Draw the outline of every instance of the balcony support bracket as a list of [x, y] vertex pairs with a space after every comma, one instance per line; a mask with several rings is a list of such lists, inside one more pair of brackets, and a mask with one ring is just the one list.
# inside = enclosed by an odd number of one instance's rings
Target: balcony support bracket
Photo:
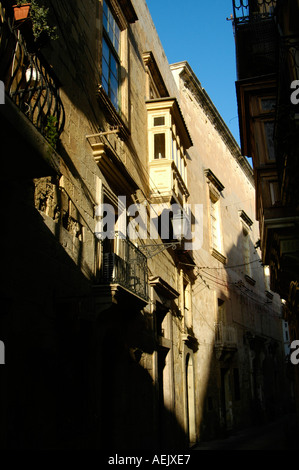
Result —
[[153, 244], [139, 245], [138, 247], [141, 252], [149, 259], [153, 258], [153, 257], [167, 249], [172, 248], [174, 251], [177, 247], [177, 246], [181, 244], [181, 242], [180, 241], [176, 241], [174, 242], [158, 244]]

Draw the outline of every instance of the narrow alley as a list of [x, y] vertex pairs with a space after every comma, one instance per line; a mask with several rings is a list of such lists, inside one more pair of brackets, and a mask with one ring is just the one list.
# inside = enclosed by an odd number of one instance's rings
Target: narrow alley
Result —
[[294, 424], [293, 416], [286, 416], [278, 420], [261, 426], [254, 426], [244, 430], [235, 433], [225, 438], [217, 440], [202, 442], [195, 446], [193, 450], [273, 450], [296, 450], [296, 441], [297, 431]]

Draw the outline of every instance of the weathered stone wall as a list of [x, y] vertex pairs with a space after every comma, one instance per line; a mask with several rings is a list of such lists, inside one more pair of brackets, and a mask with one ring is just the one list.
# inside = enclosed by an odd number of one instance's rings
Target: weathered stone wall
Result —
[[[199, 339], [199, 349], [195, 356], [196, 372], [197, 421], [201, 437], [211, 437], [222, 429], [239, 426], [250, 422], [254, 413], [252, 374], [265, 374], [261, 387], [264, 391], [268, 386], [267, 379], [275, 389], [273, 378], [266, 378], [266, 372], [256, 371], [251, 363], [255, 355], [245, 334], [261, 337], [267, 346], [265, 353], [270, 362], [275, 363], [276, 373], [282, 373], [282, 336], [280, 316], [281, 303], [278, 295], [272, 293], [271, 302], [265, 293], [266, 287], [263, 267], [260, 261], [260, 251], [255, 246], [259, 238], [258, 224], [255, 217], [255, 190], [252, 172], [226, 127], [196, 78], [187, 63], [179, 63], [172, 66], [173, 73], [181, 93], [181, 106], [194, 143], [189, 153], [188, 180], [192, 204], [203, 204], [203, 247], [194, 253], [198, 270], [193, 292], [193, 320], [195, 336]], [[206, 168], [212, 170], [224, 187], [220, 197], [221, 236], [222, 240], [221, 254], [226, 257], [226, 263], [222, 264], [211, 253], [211, 239], [209, 205], [209, 185], [205, 172]], [[215, 325], [221, 321], [233, 327], [237, 336], [235, 353], [227, 351], [226, 358], [219, 358], [215, 349]], [[250, 229], [250, 277], [255, 280], [251, 284], [246, 280], [247, 268], [244, 259], [243, 237], [240, 211], [245, 211], [253, 223]], [[226, 424], [223, 414], [223, 383], [221, 383], [221, 369], [229, 371], [228, 386], [226, 401]], [[283, 408], [281, 385], [276, 386], [273, 407], [278, 414]], [[235, 397], [233, 369], [238, 369], [239, 373], [240, 397]], [[225, 302], [225, 319], [219, 318], [217, 298]], [[277, 347], [275, 354], [271, 349], [272, 340]]]
[[[229, 368], [239, 367], [242, 390], [249, 390], [248, 345], [243, 347], [244, 331], [248, 329], [264, 336], [280, 339], [266, 310], [260, 308], [231, 284], [245, 276], [241, 266], [228, 272], [210, 253], [208, 206], [208, 189], [204, 170], [209, 167], [225, 186], [221, 201], [223, 248], [228, 265], [242, 264], [239, 209], [243, 209], [254, 221], [254, 191], [252, 182], [244, 173], [232, 152], [207, 113], [196, 100], [189, 101], [190, 91], [171, 71], [164, 51], [144, 0], [133, 0], [138, 19], [122, 33], [126, 44], [122, 60], [123, 100], [125, 105], [121, 116], [127, 128], [124, 139], [110, 133], [104, 141], [111, 151], [97, 165], [91, 144], [101, 137], [86, 138], [110, 129], [107, 112], [97, 95], [101, 74], [102, 2], [97, 0], [78, 1], [52, 0], [50, 18], [57, 26], [58, 40], [51, 42], [41, 51], [60, 83], [60, 95], [65, 111], [65, 125], [55, 152], [42, 143], [56, 165], [37, 175], [33, 172], [11, 180], [6, 178], [1, 186], [3, 214], [8, 229], [3, 235], [5, 281], [0, 290], [6, 313], [0, 317], [2, 338], [6, 346], [8, 378], [0, 394], [7, 405], [5, 419], [0, 426], [4, 448], [133, 449], [182, 448], [201, 436], [201, 428], [212, 436], [224, 425], [219, 420], [221, 381], [219, 362], [214, 351], [217, 298], [225, 300], [227, 307], [227, 321], [236, 325], [238, 337], [238, 360], [233, 359]], [[148, 259], [149, 295], [148, 303], [124, 289], [118, 289], [116, 296], [99, 282], [100, 258], [102, 247], [95, 236], [95, 209], [105, 196], [127, 195], [129, 204], [135, 201], [150, 203], [149, 184], [147, 113], [145, 102], [147, 77], [142, 54], [152, 51], [170, 96], [177, 98], [194, 141], [188, 158], [188, 184], [191, 202], [204, 204], [203, 247], [194, 253], [197, 266], [194, 270], [175, 250], [168, 249]], [[34, 145], [26, 140], [23, 130], [10, 128], [6, 135], [15, 136], [18, 152], [26, 145], [22, 160], [38, 154]], [[188, 324], [183, 308], [184, 278], [189, 278], [192, 289], [192, 325]], [[236, 424], [243, 422], [250, 397], [249, 392], [240, 403], [234, 403], [233, 413]], [[260, 300], [264, 288], [262, 273], [257, 269], [251, 295]], [[252, 230], [252, 251], [259, 236], [255, 221]], [[15, 229], [16, 208], [22, 233]], [[33, 135], [31, 123], [27, 123], [28, 134]], [[153, 240], [148, 239], [139, 244], [151, 244]]]

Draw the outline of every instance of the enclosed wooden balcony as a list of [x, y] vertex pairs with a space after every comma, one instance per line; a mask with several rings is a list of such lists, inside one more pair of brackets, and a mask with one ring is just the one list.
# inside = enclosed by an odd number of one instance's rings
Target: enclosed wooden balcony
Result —
[[149, 158], [149, 165], [151, 196], [161, 202], [170, 202], [174, 198], [179, 204], [183, 205], [187, 200], [189, 196], [187, 177], [187, 159], [186, 150], [192, 146], [192, 141], [179, 106], [175, 98], [160, 98], [146, 101], [148, 116]]

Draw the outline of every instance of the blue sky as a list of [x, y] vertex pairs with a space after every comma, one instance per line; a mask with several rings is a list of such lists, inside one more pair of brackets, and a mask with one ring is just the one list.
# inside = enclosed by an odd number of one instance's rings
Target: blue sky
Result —
[[146, 0], [149, 9], [168, 60], [170, 64], [176, 62], [187, 60], [200, 82], [207, 92], [239, 145], [240, 145], [237, 104], [235, 87], [236, 75], [236, 67], [235, 46], [232, 22], [227, 20], [233, 12], [232, 0]]

